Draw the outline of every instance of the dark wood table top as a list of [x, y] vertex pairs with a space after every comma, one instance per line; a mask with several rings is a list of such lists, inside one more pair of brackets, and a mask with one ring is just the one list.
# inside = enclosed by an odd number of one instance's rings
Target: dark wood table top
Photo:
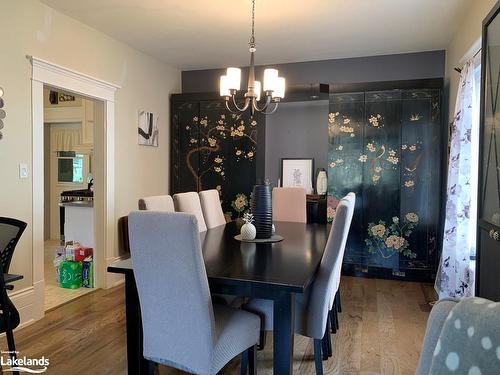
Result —
[[[225, 225], [208, 230], [200, 234], [202, 249], [207, 273], [210, 283], [240, 287], [244, 286], [269, 287], [290, 292], [302, 293], [313, 280], [323, 254], [327, 240], [330, 227], [325, 224], [309, 223], [311, 224], [284, 222], [275, 222], [276, 232], [284, 237], [283, 241], [275, 243], [265, 244], [243, 243], [234, 239], [235, 235], [239, 234], [239, 228], [236, 222], [232, 222]], [[126, 274], [132, 272], [132, 266], [130, 258], [113, 263], [108, 268], [109, 272]]]

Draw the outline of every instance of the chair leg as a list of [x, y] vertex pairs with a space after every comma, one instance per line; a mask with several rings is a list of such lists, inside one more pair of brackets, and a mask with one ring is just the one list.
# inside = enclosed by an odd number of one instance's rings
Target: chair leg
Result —
[[242, 355], [241, 362], [240, 374], [243, 375], [247, 375], [247, 371], [250, 375], [256, 375], [256, 346], [251, 346], [240, 355]]
[[336, 304], [335, 303], [334, 309], [335, 325], [335, 331], [338, 331], [340, 327], [339, 328], [338, 312]]
[[248, 349], [241, 353], [241, 359], [240, 374], [243, 375], [247, 375], [248, 369], [249, 356]]
[[323, 368], [321, 355], [322, 345], [322, 340], [320, 339], [314, 339], [314, 355], [315, 363], [316, 375], [323, 375]]
[[340, 289], [339, 289], [336, 294], [336, 300], [338, 312], [341, 313], [342, 311], [341, 302], [341, 298]]
[[256, 375], [257, 373], [256, 353], [256, 346], [253, 346], [248, 349], [249, 353], [248, 355], [249, 359], [249, 374], [252, 375]]
[[330, 326], [328, 318], [327, 320], [324, 336], [323, 337], [321, 341], [322, 341], [322, 359], [324, 360], [328, 360], [328, 358], [332, 356], [332, 346], [330, 332]]
[[149, 362], [148, 360], [148, 367], [147, 372], [148, 370], [148, 375], [155, 375], [156, 365], [156, 363], [150, 360]]
[[264, 350], [266, 342], [266, 331], [262, 329], [261, 328], [259, 339], [259, 343], [257, 347], [257, 350], [261, 351]]
[[335, 316], [334, 318], [335, 310], [335, 305], [334, 307], [333, 305], [332, 310], [329, 311], [329, 317], [330, 321], [331, 333], [335, 334], [336, 333]]
[[[9, 351], [11, 359], [13, 360], [17, 359], [15, 344], [12, 325], [11, 314], [9, 307], [7, 293], [5, 287], [3, 283], [3, 276], [2, 274], [2, 279], [0, 288], [3, 289], [0, 291], [1, 295], [1, 304], [3, 307], [3, 312], [5, 323], [5, 328], [8, 346]], [[13, 371], [13, 375], [17, 375], [20, 373], [17, 371]]]

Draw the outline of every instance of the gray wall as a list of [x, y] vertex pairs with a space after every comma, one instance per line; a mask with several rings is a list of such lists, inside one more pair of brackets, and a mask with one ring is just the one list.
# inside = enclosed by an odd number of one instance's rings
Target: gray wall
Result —
[[[445, 50], [413, 53], [353, 58], [281, 64], [275, 65], [280, 71], [280, 75], [286, 77], [287, 85], [321, 83], [351, 83], [416, 79], [429, 78], [443, 78], [445, 73]], [[224, 69], [182, 71], [182, 93], [197, 92], [218, 92], [220, 74], [224, 74]], [[257, 67], [256, 75], [261, 78], [263, 67]], [[247, 80], [243, 76], [242, 87]], [[256, 57], [258, 63], [258, 53]]]
[[314, 158], [315, 168], [326, 168], [328, 148], [328, 100], [316, 101], [285, 103], [281, 103], [277, 111], [266, 118], [266, 139], [265, 176], [275, 187], [280, 176], [280, 168], [281, 158]]

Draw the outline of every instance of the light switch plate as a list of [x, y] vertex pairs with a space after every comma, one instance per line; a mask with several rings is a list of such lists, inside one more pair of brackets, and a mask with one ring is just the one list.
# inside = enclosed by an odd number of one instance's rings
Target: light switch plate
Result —
[[24, 179], [28, 178], [29, 173], [28, 169], [28, 165], [24, 163], [20, 163], [19, 166], [19, 178]]

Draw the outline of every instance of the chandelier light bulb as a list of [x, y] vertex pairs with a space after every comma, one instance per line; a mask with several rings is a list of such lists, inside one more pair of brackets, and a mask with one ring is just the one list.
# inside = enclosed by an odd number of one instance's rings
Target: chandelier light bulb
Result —
[[241, 76], [241, 69], [233, 67], [229, 67], [226, 72], [228, 88], [231, 90], [240, 90]]
[[264, 91], [275, 91], [277, 82], [275, 81], [278, 77], [278, 70], [276, 69], [268, 68], [264, 70]]
[[255, 84], [254, 91], [256, 95], [256, 100], [259, 101], [261, 97], [261, 82], [259, 81], [255, 81]]
[[230, 91], [228, 79], [229, 78], [225, 75], [224, 75], [220, 77], [220, 96], [226, 97], [230, 97], [231, 96]]
[[278, 98], [283, 99], [285, 96], [285, 78], [283, 77], [277, 77], [276, 80], [276, 89], [277, 90], [273, 91], [272, 96], [274, 98]]

